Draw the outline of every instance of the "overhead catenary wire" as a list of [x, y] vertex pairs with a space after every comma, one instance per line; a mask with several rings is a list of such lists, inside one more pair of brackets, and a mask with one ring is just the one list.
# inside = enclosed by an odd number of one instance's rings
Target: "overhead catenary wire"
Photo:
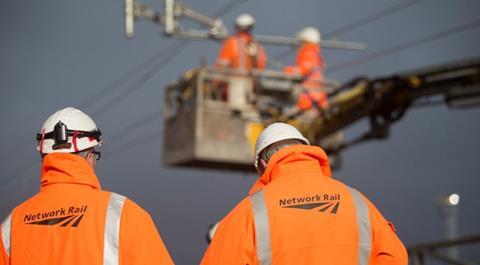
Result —
[[364, 56], [359, 57], [351, 60], [334, 65], [327, 69], [327, 73], [332, 73], [344, 70], [351, 67], [381, 58], [382, 57], [397, 53], [402, 51], [408, 49], [444, 38], [476, 27], [480, 26], [480, 19], [476, 19], [478, 20], [473, 21], [428, 35], [423, 37], [419, 38], [400, 44], [377, 51]]
[[114, 97], [110, 98], [110, 99], [107, 103], [103, 104], [100, 108], [93, 112], [93, 116], [98, 117], [102, 116], [109, 110], [119, 103], [127, 99], [129, 95], [140, 89], [143, 85], [151, 79], [172, 60], [174, 59], [176, 55], [182, 51], [187, 46], [188, 42], [186, 41], [181, 41], [170, 46], [169, 52], [167, 53], [166, 57], [156, 63], [145, 73], [133, 83]]
[[269, 59], [267, 60], [273, 62], [273, 66], [274, 65], [278, 67], [283, 64], [279, 61], [282, 59], [285, 59], [294, 54], [296, 49], [292, 48], [294, 47], [289, 47], [289, 48], [282, 51], [281, 51], [273, 56]]
[[[123, 90], [122, 92], [127, 95], [138, 89], [145, 83], [154, 76], [155, 72], [160, 70], [177, 54], [174, 52], [180, 52], [187, 43], [186, 41], [182, 41], [169, 46], [163, 53], [159, 53], [159, 55], [166, 55], [165, 60], [160, 61], [154, 64], [154, 65], [149, 71], [145, 73], [134, 83], [128, 87], [128, 90]], [[13, 173], [13, 177], [8, 179], [4, 184], [0, 185], [0, 187], [4, 187], [12, 183], [14, 179], [19, 179], [32, 169], [32, 163], [29, 167], [21, 166]], [[103, 111], [96, 113], [100, 116], [109, 108], [116, 103], [109, 103], [112, 105], [103, 105], [98, 111]], [[108, 102], [121, 101], [120, 94], [116, 97], [113, 98]], [[111, 89], [107, 91], [112, 91]]]
[[355, 21], [331, 31], [323, 34], [324, 37], [329, 38], [338, 36], [345, 33], [349, 32], [365, 25], [375, 21], [386, 17], [423, 1], [425, 0], [406, 0], [395, 5], [379, 11]]
[[164, 57], [167, 52], [172, 48], [169, 46], [161, 50], [156, 54], [148, 58], [140, 64], [129, 71], [123, 75], [116, 79], [107, 86], [99, 90], [95, 91], [95, 93], [78, 105], [82, 108], [87, 109], [91, 107], [96, 103], [107, 95], [118, 89], [123, 85], [159, 60]]
[[[92, 95], [79, 104], [80, 108], [87, 109], [93, 106], [103, 98], [120, 88], [130, 80], [160, 59], [164, 57], [166, 53], [170, 51], [171, 47], [166, 47], [168, 48], [163, 49], [153, 56], [150, 57], [146, 60], [123, 75], [116, 79], [107, 86], [97, 91]], [[26, 148], [19, 148], [19, 146], [24, 147], [28, 145], [22, 140], [15, 144], [6, 152], [0, 156], [0, 164], [2, 164], [9, 159], [8, 158]]]
[[[157, 111], [152, 112], [133, 122], [109, 137], [112, 141], [116, 141], [117, 142], [125, 138], [134, 131], [139, 129], [147, 125], [156, 120], [158, 120], [158, 117], [161, 117], [163, 111], [159, 110], [155, 110]], [[105, 145], [106, 149], [108, 150], [109, 146]]]
[[[115, 80], [109, 85], [97, 91], [78, 105], [83, 109], [87, 109], [91, 107], [101, 100], [104, 97], [120, 88], [131, 79], [153, 64], [158, 60], [165, 56], [165, 54], [171, 50], [171, 47], [167, 47], [156, 54], [150, 57], [146, 60], [125, 74], [121, 76]], [[15, 144], [6, 152], [0, 156], [0, 164], [2, 164], [9, 159], [8, 158], [24, 149], [18, 147], [25, 147], [28, 145], [22, 140]]]
[[220, 17], [222, 16], [228, 12], [232, 9], [238, 4], [243, 1], [244, 2], [249, 1], [247, 0], [231, 0], [231, 1], [224, 3], [224, 5], [218, 10], [213, 14], [213, 17]]
[[105, 158], [107, 159], [121, 153], [126, 150], [130, 150], [135, 147], [145, 144], [149, 142], [153, 139], [159, 139], [158, 135], [159, 136], [162, 132], [162, 129], [158, 129], [145, 135], [140, 136], [132, 139], [131, 140], [119, 145], [117, 145], [112, 148], [107, 150], [108, 154], [110, 155]]
[[[357, 20], [354, 21], [348, 24], [323, 34], [323, 38], [331, 38], [336, 37], [340, 35], [354, 30], [372, 22], [379, 20], [419, 3], [425, 0], [407, 0], [402, 2], [401, 2], [396, 5], [386, 8]], [[271, 57], [275, 61], [287, 58], [295, 53], [291, 47], [278, 53]]]

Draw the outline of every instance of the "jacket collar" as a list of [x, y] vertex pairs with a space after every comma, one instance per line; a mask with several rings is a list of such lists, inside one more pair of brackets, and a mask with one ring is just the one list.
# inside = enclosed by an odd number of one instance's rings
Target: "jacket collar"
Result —
[[304, 49], [308, 50], [312, 50], [313, 52], [317, 52], [317, 54], [320, 50], [320, 46], [318, 44], [310, 43], [304, 43], [303, 45], [302, 43], [301, 49], [306, 50]]
[[51, 184], [62, 183], [87, 185], [96, 189], [101, 189], [100, 184], [93, 169], [84, 158], [77, 155], [64, 153], [52, 153], [44, 157], [41, 172], [41, 189], [42, 189]]
[[253, 41], [253, 37], [251, 33], [242, 31], [240, 31], [236, 33], [236, 38], [240, 39], [248, 43], [252, 41]]
[[298, 145], [292, 145], [294, 146], [289, 146], [282, 149], [272, 156], [263, 175], [258, 179], [250, 190], [249, 195], [253, 194], [276, 179], [284, 176], [301, 174], [310, 172], [321, 173], [322, 176], [327, 177], [331, 177], [331, 172], [326, 153], [320, 148], [316, 146]]

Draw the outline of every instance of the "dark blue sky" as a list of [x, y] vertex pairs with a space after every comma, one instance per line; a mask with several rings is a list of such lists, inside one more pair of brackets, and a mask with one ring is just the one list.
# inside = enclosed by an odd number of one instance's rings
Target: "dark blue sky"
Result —
[[[4, 218], [13, 207], [38, 191], [40, 159], [35, 150], [35, 134], [48, 116], [59, 108], [76, 106], [91, 114], [104, 133], [105, 144], [103, 158], [98, 164], [98, 175], [104, 188], [127, 195], [151, 213], [174, 260], [179, 264], [196, 264], [207, 246], [204, 239], [207, 226], [226, 214], [247, 192], [256, 177], [251, 173], [233, 173], [221, 171], [166, 168], [162, 165], [162, 98], [164, 86], [186, 70], [199, 64], [201, 57], [212, 63], [219, 45], [210, 41], [193, 41], [142, 87], [128, 88], [141, 74], [119, 85], [103, 96], [99, 93], [116, 80], [176, 41], [161, 37], [159, 28], [147, 21], [136, 24], [135, 39], [123, 39], [123, 1], [50, 1], [1, 1], [0, 34], [0, 121], [1, 165], [0, 184], [0, 218]], [[461, 195], [460, 216], [460, 234], [480, 233], [480, 204], [478, 197], [480, 164], [479, 157], [480, 109], [452, 110], [440, 106], [409, 111], [404, 119], [392, 127], [391, 137], [385, 141], [371, 143], [352, 148], [344, 154], [344, 167], [334, 174], [342, 181], [359, 189], [372, 200], [388, 219], [395, 223], [399, 235], [407, 245], [445, 238], [442, 221], [436, 202], [438, 196], [456, 191]], [[313, 25], [328, 33], [379, 11], [410, 1], [409, 7], [340, 35], [337, 39], [369, 43], [369, 50], [365, 52], [337, 51], [324, 51], [327, 64], [331, 67], [374, 52], [405, 43], [479, 19], [480, 2], [475, 0], [425, 0], [421, 1], [339, 0], [331, 1], [249, 0], [241, 3], [223, 17], [229, 28], [237, 14], [251, 12], [257, 19], [256, 33], [291, 36], [303, 26]], [[345, 81], [360, 75], [379, 76], [457, 60], [480, 57], [480, 27], [475, 27], [449, 36], [341, 70], [327, 72], [327, 78]], [[225, 3], [219, 0], [188, 1], [192, 7], [210, 15]], [[367, 124], [360, 123], [346, 131], [347, 137], [361, 133]], [[154, 117], [158, 113], [154, 119], [135, 128], [129, 125], [148, 116]], [[286, 48], [267, 46], [267, 54], [274, 55]], [[159, 10], [164, 6], [160, 1], [147, 1]], [[472, 259], [480, 260], [479, 255], [464, 251]], [[112, 105], [111, 100], [122, 94], [126, 95]], [[289, 63], [294, 59], [291, 55], [282, 62]], [[90, 104], [84, 102], [92, 97], [96, 100]]]

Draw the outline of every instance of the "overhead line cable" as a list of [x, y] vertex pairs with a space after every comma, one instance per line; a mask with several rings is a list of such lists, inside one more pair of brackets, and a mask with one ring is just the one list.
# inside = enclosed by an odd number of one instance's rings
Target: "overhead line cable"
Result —
[[[424, 1], [425, 0], [408, 0], [398, 3], [398, 4], [379, 11], [379, 12], [374, 13], [355, 21], [324, 34], [323, 35], [324, 38], [330, 38], [335, 37], [340, 35], [354, 30], [369, 23], [376, 21], [398, 12], [409, 7]], [[291, 48], [287, 49], [271, 57], [276, 61], [287, 57], [292, 55], [293, 53]]]
[[95, 94], [90, 97], [82, 102], [79, 106], [83, 108], [89, 108], [97, 102], [103, 97], [108, 94], [119, 88], [141, 72], [146, 68], [147, 68], [163, 57], [164, 57], [165, 53], [169, 51], [171, 48], [170, 46], [163, 49], [153, 56], [152, 56], [125, 74], [115, 80], [109, 85], [95, 92]]
[[[147, 65], [153, 61], [159, 58], [167, 52], [168, 52], [166, 59], [160, 62], [162, 64], [156, 63], [152, 69], [146, 73], [131, 86], [130, 86], [128, 90], [123, 90], [128, 92], [134, 89], [136, 84], [138, 84], [138, 89], [143, 84], [150, 79], [156, 70], [160, 70], [167, 63], [177, 54], [170, 52], [172, 50], [181, 51], [177, 49], [185, 46], [186, 42], [175, 43], [175, 45], [171, 45], [166, 49], [161, 52], [141, 65]], [[22, 167], [17, 170], [13, 173], [14, 177], [10, 178], [2, 185], [0, 187], [3, 187], [8, 185], [14, 180], [19, 178], [29, 171], [33, 167], [31, 166], [27, 167]], [[130, 71], [129, 74], [137, 71], [142, 67], [137, 67], [134, 71]], [[103, 89], [103, 91], [112, 91], [112, 89]], [[117, 97], [109, 101], [118, 100]], [[105, 107], [99, 110], [104, 110], [106, 105], [103, 106]], [[125, 78], [121, 78], [122, 80]]]
[[152, 68], [133, 83], [125, 89], [121, 91], [118, 95], [110, 99], [107, 103], [102, 105], [100, 108], [93, 112], [93, 116], [100, 117], [106, 113], [110, 109], [119, 103], [123, 101], [130, 95], [134, 92], [138, 90], [147, 82], [151, 79], [173, 59], [180, 52], [186, 47], [187, 43], [186, 41], [181, 41], [172, 46], [171, 51], [164, 59], [154, 64]]
[[242, 1], [244, 1], [245, 2], [249, 0], [231, 0], [223, 5], [220, 9], [213, 14], [213, 17], [220, 17], [229, 11]]
[[480, 19], [470, 22], [454, 27], [423, 37], [404, 43], [391, 47], [374, 52], [365, 56], [362, 56], [349, 61], [343, 62], [335, 65], [327, 69], [327, 73], [331, 73], [341, 71], [348, 68], [370, 61], [405, 50], [414, 47], [428, 43], [455, 34], [480, 26]]
[[280, 52], [276, 54], [270, 59], [267, 58], [267, 60], [269, 60], [273, 61], [275, 65], [277, 65], [281, 64], [280, 61], [282, 59], [284, 59], [291, 55], [295, 54], [295, 49], [294, 49], [291, 47], [289, 47], [289, 48]]
[[118, 154], [125, 150], [129, 150], [133, 147], [137, 147], [138, 146], [149, 142], [153, 139], [159, 139], [158, 136], [162, 133], [162, 129], [158, 129], [148, 134], [132, 139], [129, 141], [115, 147], [107, 151], [111, 154], [107, 157], [109, 158], [113, 157], [116, 154]]
[[[155, 111], [143, 117], [128, 125], [124, 128], [120, 130], [115, 134], [110, 137], [108, 137], [117, 142], [121, 140], [127, 136], [127, 133], [129, 133], [142, 127], [150, 123], [155, 120], [162, 115], [162, 111], [158, 110]], [[106, 147], [107, 151], [108, 149], [108, 144]]]
[[[115, 80], [109, 85], [97, 91], [92, 95], [81, 103], [78, 105], [83, 109], [87, 109], [91, 107], [100, 100], [108, 94], [113, 92], [131, 79], [138, 74], [158, 60], [165, 56], [165, 53], [169, 51], [172, 47], [168, 47], [163, 49], [153, 56], [150, 57], [146, 60], [137, 66]], [[3, 164], [13, 153], [17, 153], [22, 149], [18, 147], [18, 144], [14, 144], [8, 152], [5, 152], [5, 154], [0, 156], [0, 164]], [[19, 144], [24, 143], [20, 141]]]
[[398, 12], [411, 6], [419, 3], [424, 0], [409, 0], [398, 3], [397, 5], [395, 5], [387, 8], [373, 14], [367, 16], [343, 26], [323, 35], [328, 38], [337, 36], [353, 30], [365, 25], [371, 22], [381, 19], [390, 15]]

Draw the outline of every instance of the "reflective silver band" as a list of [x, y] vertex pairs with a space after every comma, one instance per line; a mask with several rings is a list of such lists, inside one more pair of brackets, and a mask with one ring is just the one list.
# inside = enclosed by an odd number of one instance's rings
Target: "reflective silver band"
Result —
[[1, 230], [2, 242], [4, 247], [8, 257], [9, 255], [10, 257], [10, 249], [11, 229], [11, 217], [12, 213], [10, 213], [1, 225]]
[[355, 189], [348, 187], [353, 199], [356, 211], [356, 219], [358, 227], [359, 243], [359, 247], [358, 254], [359, 260], [358, 265], [368, 265], [371, 249], [371, 228], [369, 212], [368, 206], [366, 202], [359, 192]]
[[255, 232], [257, 244], [257, 252], [259, 263], [261, 265], [268, 265], [272, 263], [271, 251], [270, 238], [270, 232], [268, 214], [264, 197], [262, 189], [251, 196], [251, 201], [253, 206], [253, 210], [255, 227]]
[[242, 38], [236, 38], [236, 41], [240, 57], [239, 68], [239, 69], [244, 70], [246, 69], [246, 60], [245, 60], [247, 55], [246, 46]]
[[120, 227], [121, 215], [125, 200], [125, 197], [121, 195], [112, 192], [110, 196], [107, 210], [105, 223], [104, 242], [104, 248], [103, 265], [119, 265], [119, 241]]

